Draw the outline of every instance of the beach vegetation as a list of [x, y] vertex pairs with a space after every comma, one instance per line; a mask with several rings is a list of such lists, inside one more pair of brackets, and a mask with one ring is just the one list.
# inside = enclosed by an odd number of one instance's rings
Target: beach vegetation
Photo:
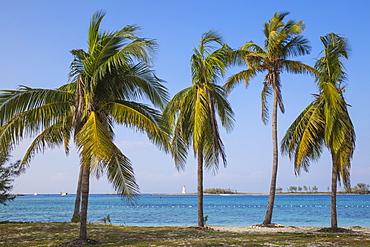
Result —
[[287, 188], [287, 191], [290, 192], [297, 192], [297, 187], [295, 186], [289, 186], [291, 187]]
[[[330, 33], [320, 38], [324, 46], [323, 56], [316, 61], [315, 66], [317, 71], [316, 80], [319, 93], [314, 96], [314, 101], [308, 105], [292, 124], [288, 129], [281, 143], [281, 148], [283, 153], [288, 154], [289, 158], [293, 160], [296, 174], [300, 174], [301, 170], [308, 171], [311, 161], [315, 161], [319, 159], [322, 153], [323, 147], [327, 147], [331, 155], [332, 161], [331, 206], [331, 228], [338, 228], [337, 219], [336, 198], [338, 181], [342, 181], [346, 187], [350, 188], [350, 173], [351, 161], [355, 147], [355, 131], [348, 110], [348, 105], [344, 97], [345, 88], [343, 84], [346, 79], [346, 75], [343, 60], [348, 59], [349, 51], [348, 40], [334, 33]], [[311, 189], [317, 191], [316, 185]]]
[[220, 34], [211, 30], [202, 35], [198, 47], [194, 48], [194, 52], [191, 58], [192, 85], [175, 94], [164, 110], [163, 115], [166, 121], [171, 134], [171, 145], [174, 155], [175, 166], [180, 170], [184, 168], [188, 152], [189, 147], [192, 146], [194, 155], [197, 159], [197, 179], [198, 183], [197, 187], [198, 197], [198, 227], [203, 228], [204, 224], [203, 201], [203, 174], [204, 168], [215, 174], [219, 168], [220, 158], [225, 167], [227, 163], [225, 150], [218, 127], [219, 123], [229, 132], [233, 127], [234, 115], [230, 105], [226, 98], [226, 93], [223, 87], [216, 84], [219, 80], [225, 74], [229, 57], [232, 49], [224, 43]]
[[[70, 82], [56, 89], [41, 89], [22, 86], [15, 90], [1, 90], [0, 95], [0, 153], [4, 153], [15, 148], [24, 138], [31, 138], [31, 142], [21, 162], [19, 167], [27, 167], [36, 154], [48, 148], [64, 147], [67, 155], [70, 149], [70, 142], [74, 142], [77, 147], [80, 159], [81, 195], [76, 195], [76, 199], [81, 196], [79, 242], [87, 243], [87, 217], [90, 176], [100, 177], [105, 174], [115, 190], [121, 195], [131, 200], [140, 191], [136, 182], [131, 161], [115, 144], [114, 127], [118, 124], [146, 134], [151, 141], [163, 150], [167, 150], [168, 146], [167, 134], [162, 129], [162, 123], [159, 110], [154, 108], [163, 108], [169, 99], [167, 90], [163, 85], [163, 81], [156, 76], [151, 65], [151, 58], [157, 46], [154, 40], [143, 38], [137, 36], [138, 26], [128, 25], [117, 31], [113, 32], [101, 30], [100, 25], [106, 13], [99, 11], [92, 16], [88, 32], [88, 47], [86, 51], [79, 49], [70, 51], [74, 58], [70, 68]], [[145, 100], [153, 106], [139, 102]]]
[[10, 192], [13, 187], [12, 182], [13, 182], [15, 177], [19, 175], [21, 171], [19, 169], [20, 160], [19, 160], [14, 163], [10, 163], [10, 156], [7, 154], [4, 154], [0, 155], [0, 204], [6, 205], [6, 202], [14, 199], [16, 195], [11, 195]]
[[357, 183], [357, 185], [352, 188], [349, 188], [345, 187], [344, 190], [346, 193], [365, 194], [369, 194], [370, 192], [370, 185], [363, 183]]
[[296, 74], [314, 74], [315, 69], [303, 63], [288, 59], [292, 57], [309, 54], [311, 48], [307, 39], [300, 35], [305, 28], [304, 22], [291, 20], [284, 22], [285, 18], [290, 12], [276, 12], [270, 20], [264, 24], [263, 32], [265, 36], [264, 44], [262, 47], [252, 42], [247, 42], [238, 50], [238, 54], [236, 63], [240, 65], [243, 64], [247, 65], [247, 69], [240, 72], [230, 77], [224, 87], [229, 91], [242, 81], [248, 86], [251, 79], [262, 73], [267, 73], [264, 77], [262, 93], [261, 92], [262, 112], [261, 118], [264, 124], [268, 123], [269, 114], [268, 99], [273, 95], [272, 112], [272, 148], [273, 152], [272, 171], [267, 210], [263, 224], [267, 226], [271, 224], [273, 212], [276, 188], [278, 164], [278, 148], [277, 125], [277, 113], [278, 107], [283, 114], [285, 110], [282, 97], [281, 86], [281, 73], [286, 72]]
[[211, 194], [235, 194], [238, 192], [235, 190], [233, 190], [229, 188], [230, 189], [214, 188], [208, 188], [210, 189], [206, 189], [205, 188], [204, 193]]
[[317, 186], [313, 186], [312, 188], [312, 192], [316, 193], [317, 191], [318, 193], [318, 187]]
[[[319, 190], [317, 186], [308, 186], [305, 185], [301, 186], [289, 186], [286, 190], [287, 192], [292, 193], [300, 192], [311, 193], [318, 193], [319, 191]], [[275, 190], [278, 192], [282, 192], [283, 189], [280, 187]]]
[[363, 183], [357, 183], [357, 185], [351, 189], [353, 193], [366, 194], [370, 193], [370, 185]]
[[208, 220], [209, 216], [207, 215], [205, 215], [204, 218], [204, 224], [206, 224]]
[[105, 224], [110, 223], [108, 224], [112, 224], [110, 215], [109, 213], [106, 217], [102, 218], [102, 222]]

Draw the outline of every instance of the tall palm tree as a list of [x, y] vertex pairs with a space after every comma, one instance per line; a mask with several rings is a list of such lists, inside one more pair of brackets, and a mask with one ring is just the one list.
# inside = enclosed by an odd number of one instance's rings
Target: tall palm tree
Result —
[[343, 95], [344, 91], [343, 83], [346, 78], [344, 66], [342, 61], [348, 58], [349, 47], [346, 39], [333, 33], [327, 35], [320, 38], [324, 46], [323, 57], [316, 62], [315, 67], [318, 71], [316, 79], [319, 92], [312, 103], [308, 105], [287, 130], [286, 134], [281, 143], [282, 151], [288, 154], [291, 159], [294, 159], [295, 172], [299, 175], [302, 168], [307, 172], [311, 161], [318, 160], [321, 155], [323, 146], [327, 147], [331, 153], [332, 161], [331, 209], [331, 228], [338, 228], [336, 206], [337, 181], [342, 178], [343, 182], [346, 187], [350, 188], [350, 173], [351, 161], [355, 146], [355, 133], [353, 125], [347, 109], [347, 104]]
[[[174, 155], [175, 164], [178, 169], [183, 169], [186, 161], [187, 152], [191, 144], [193, 148], [194, 154], [197, 158], [198, 166], [197, 170], [198, 182], [198, 226], [204, 228], [203, 199], [203, 166], [207, 169], [216, 172], [219, 166], [219, 157], [225, 166], [227, 164], [224, 146], [219, 133], [218, 126], [217, 115], [222, 124], [228, 131], [232, 129], [234, 119], [232, 110], [230, 105], [226, 99], [226, 94], [223, 88], [216, 84], [219, 79], [223, 76], [226, 70], [228, 58], [231, 50], [227, 45], [223, 44], [221, 36], [217, 33], [211, 30], [202, 35], [198, 48], [194, 48], [194, 53], [191, 58], [192, 86], [182, 90], [175, 95], [164, 110], [164, 115], [172, 135], [172, 147]], [[215, 50], [214, 45], [218, 45], [221, 47]]]
[[167, 90], [149, 67], [150, 54], [157, 45], [154, 41], [137, 37], [135, 33], [139, 28], [135, 26], [127, 26], [116, 32], [100, 31], [100, 24], [105, 14], [97, 11], [92, 17], [88, 33], [88, 51], [73, 50], [74, 59], [71, 65], [71, 82], [55, 90], [47, 89], [34, 89], [22, 86], [17, 90], [2, 90], [0, 96], [0, 152], [4, 150], [12, 150], [23, 139], [29, 137], [33, 139], [21, 162], [22, 166], [28, 165], [35, 154], [48, 148], [63, 146], [68, 154], [70, 140], [74, 141], [78, 149], [82, 176], [81, 184], [82, 204], [81, 208], [80, 241], [87, 242], [87, 230], [86, 225], [90, 175], [100, 176], [105, 173], [115, 190], [120, 194], [132, 198], [139, 190], [135, 180], [131, 162], [114, 143], [114, 125], [122, 125], [147, 134], [150, 140], [162, 148], [167, 149], [166, 133], [161, 130], [162, 121], [159, 112], [147, 105], [134, 101], [145, 99], [157, 107], [164, 107], [168, 100]]
[[272, 132], [273, 158], [272, 173], [267, 210], [263, 225], [267, 226], [271, 223], [275, 197], [278, 163], [277, 118], [277, 108], [279, 107], [280, 111], [284, 113], [284, 106], [282, 98], [280, 73], [285, 72], [297, 74], [308, 73], [313, 73], [314, 69], [307, 65], [297, 61], [290, 60], [287, 58], [294, 56], [309, 54], [310, 48], [308, 41], [300, 34], [306, 28], [302, 21], [296, 22], [293, 20], [288, 20], [285, 24], [283, 20], [290, 12], [276, 12], [268, 23], [264, 23], [264, 33], [265, 37], [264, 46], [261, 47], [252, 42], [248, 42], [243, 45], [237, 53], [236, 59], [237, 64], [246, 64], [248, 68], [230, 77], [224, 87], [229, 91], [235, 86], [243, 80], [247, 87], [251, 79], [260, 73], [266, 73], [264, 78], [263, 87], [261, 95], [262, 107], [262, 120], [265, 125], [268, 121], [268, 106], [267, 101], [269, 96], [273, 93]]

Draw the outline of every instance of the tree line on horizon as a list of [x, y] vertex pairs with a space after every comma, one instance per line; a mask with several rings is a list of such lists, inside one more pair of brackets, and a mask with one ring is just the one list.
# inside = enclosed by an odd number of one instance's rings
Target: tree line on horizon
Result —
[[[363, 183], [357, 183], [353, 188], [349, 187], [345, 187], [343, 191], [340, 193], [344, 193], [363, 194], [369, 194], [370, 192], [370, 185]], [[313, 187], [308, 186], [308, 187], [304, 185], [303, 187], [299, 186], [290, 186], [285, 190], [288, 192], [302, 192], [313, 193], [320, 192], [317, 186], [313, 186]], [[283, 192], [283, 188], [279, 187], [275, 190], [278, 192]], [[330, 190], [329, 186], [328, 188], [328, 192]]]
[[[69, 72], [70, 81], [56, 89], [43, 89], [21, 86], [14, 90], [0, 90], [0, 153], [8, 154], [25, 138], [33, 139], [20, 163], [20, 168], [29, 166], [33, 157], [48, 148], [63, 147], [67, 156], [72, 142], [79, 152], [80, 166], [73, 221], [80, 221], [80, 242], [87, 242], [87, 217], [90, 175], [99, 177], [105, 173], [115, 190], [121, 195], [131, 199], [139, 192], [131, 161], [115, 144], [114, 125], [120, 125], [146, 134], [150, 141], [163, 151], [171, 154], [177, 169], [182, 170], [185, 166], [190, 148], [197, 160], [198, 192], [198, 227], [204, 229], [203, 198], [203, 168], [213, 173], [217, 173], [220, 162], [226, 167], [226, 151], [219, 132], [220, 124], [230, 133], [235, 120], [232, 108], [226, 97], [239, 83], [244, 82], [247, 87], [257, 74], [265, 74], [261, 92], [262, 122], [267, 125], [269, 117], [269, 100], [272, 95], [272, 140], [273, 150], [272, 175], [267, 209], [262, 226], [271, 226], [275, 198], [279, 148], [277, 133], [277, 111], [285, 112], [281, 89], [281, 73], [306, 74], [314, 76], [318, 91], [313, 100], [302, 112], [288, 129], [280, 145], [283, 154], [287, 154], [293, 161], [296, 175], [303, 169], [307, 172], [311, 161], [319, 159], [324, 147], [330, 151], [332, 159], [332, 187], [331, 228], [337, 228], [336, 200], [337, 182], [342, 181], [346, 187], [350, 187], [350, 169], [355, 143], [355, 132], [347, 109], [348, 105], [344, 97], [345, 89], [343, 83], [346, 77], [343, 61], [348, 58], [349, 47], [347, 39], [333, 33], [320, 37], [324, 49], [313, 67], [289, 58], [309, 54], [311, 48], [308, 41], [302, 34], [305, 28], [304, 21], [284, 20], [290, 12], [276, 12], [270, 20], [263, 25], [265, 40], [262, 46], [249, 41], [236, 50], [225, 44], [220, 34], [212, 30], [204, 33], [190, 60], [192, 79], [191, 85], [170, 98], [162, 79], [158, 78], [152, 68], [151, 56], [157, 46], [157, 41], [137, 36], [138, 26], [128, 25], [114, 32], [100, 30], [100, 25], [106, 13], [98, 11], [92, 17], [88, 31], [88, 43], [87, 50], [78, 49], [70, 51], [73, 57]], [[229, 77], [223, 85], [219, 85], [229, 67], [234, 65], [245, 66], [245, 70]], [[151, 105], [143, 104], [141, 100], [147, 100]]]

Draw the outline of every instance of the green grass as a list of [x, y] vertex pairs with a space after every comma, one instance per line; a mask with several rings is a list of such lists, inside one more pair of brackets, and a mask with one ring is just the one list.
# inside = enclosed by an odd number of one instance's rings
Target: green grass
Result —
[[[324, 232], [292, 233], [286, 232], [266, 233], [246, 232], [240, 233], [213, 231], [215, 230], [199, 230], [187, 227], [147, 227], [121, 226], [95, 223], [88, 225], [88, 237], [102, 243], [98, 246], [204, 246], [308, 246], [370, 246], [370, 236], [363, 234], [356, 234], [352, 232]], [[0, 246], [76, 246], [67, 244], [73, 241], [78, 237], [79, 227], [78, 223], [24, 223], [4, 222], [0, 227]]]

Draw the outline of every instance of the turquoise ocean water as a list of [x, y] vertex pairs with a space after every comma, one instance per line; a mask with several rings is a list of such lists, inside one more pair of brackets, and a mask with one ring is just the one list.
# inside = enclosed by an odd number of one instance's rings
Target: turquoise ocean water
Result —
[[[90, 195], [88, 217], [88, 222], [102, 222], [102, 218], [110, 214], [112, 223], [122, 225], [151, 226], [189, 226], [197, 224], [197, 197], [193, 195], [142, 195], [138, 197], [134, 205], [128, 204], [117, 195], [98, 195]], [[268, 198], [265, 194], [256, 196], [250, 195], [205, 195], [204, 200], [204, 214], [208, 216], [207, 225], [248, 226], [263, 223]], [[69, 222], [73, 211], [74, 201], [74, 195], [61, 196], [57, 195], [28, 195], [17, 197], [14, 201], [10, 201], [7, 206], [0, 205], [0, 221], [55, 222]], [[276, 195], [273, 222], [288, 226], [313, 226], [326, 227], [330, 226], [330, 195]], [[344, 227], [358, 226], [370, 227], [370, 195], [338, 195], [337, 199], [338, 221], [339, 226]]]

